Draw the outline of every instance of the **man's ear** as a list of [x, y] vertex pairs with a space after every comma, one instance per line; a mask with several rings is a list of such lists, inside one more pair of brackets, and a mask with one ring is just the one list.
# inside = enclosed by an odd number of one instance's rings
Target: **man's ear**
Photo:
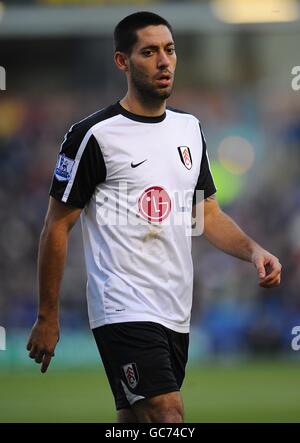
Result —
[[125, 72], [128, 71], [128, 57], [125, 53], [118, 51], [116, 51], [114, 55], [114, 60], [117, 67], [121, 70]]

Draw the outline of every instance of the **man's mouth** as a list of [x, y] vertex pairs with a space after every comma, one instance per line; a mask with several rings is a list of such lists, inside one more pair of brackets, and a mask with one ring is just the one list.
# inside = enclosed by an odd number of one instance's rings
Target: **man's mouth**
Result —
[[161, 74], [156, 78], [156, 82], [163, 86], [168, 86], [171, 82], [172, 76], [169, 74]]

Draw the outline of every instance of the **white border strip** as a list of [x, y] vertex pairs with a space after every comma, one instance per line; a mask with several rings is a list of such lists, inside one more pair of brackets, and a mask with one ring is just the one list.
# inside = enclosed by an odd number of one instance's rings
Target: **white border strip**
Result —
[[92, 134], [92, 128], [90, 128], [84, 137], [77, 152], [76, 156], [74, 160], [74, 165], [72, 169], [71, 176], [71, 177], [66, 188], [61, 201], [65, 203], [66, 203], [72, 188], [77, 171], [82, 155], [90, 137]]

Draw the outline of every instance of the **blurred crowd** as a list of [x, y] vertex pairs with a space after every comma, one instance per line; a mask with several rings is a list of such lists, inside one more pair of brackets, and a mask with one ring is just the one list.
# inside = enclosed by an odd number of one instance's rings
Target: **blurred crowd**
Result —
[[[257, 143], [255, 160], [251, 170], [245, 175], [242, 190], [230, 201], [221, 206], [250, 235], [279, 258], [283, 266], [283, 278], [280, 288], [266, 290], [259, 287], [255, 269], [252, 265], [226, 255], [215, 249], [202, 237], [193, 237], [193, 251], [195, 275], [194, 288], [193, 327], [198, 330], [204, 352], [216, 354], [223, 353], [253, 352], [258, 353], [290, 351], [291, 329], [300, 322], [300, 108], [295, 99], [281, 95], [252, 93], [237, 94], [229, 91], [209, 91], [178, 89], [170, 104], [196, 114], [201, 120], [205, 131], [211, 161], [218, 161], [217, 142], [222, 135], [246, 125]], [[31, 96], [6, 94], [0, 101], [0, 252], [0, 324], [9, 329], [29, 329], [35, 319], [37, 295], [36, 265], [38, 241], [48, 203], [48, 193], [59, 147], [65, 133], [74, 122], [110, 103], [104, 94], [100, 100], [91, 94], [82, 95], [62, 93]], [[61, 320], [63, 327], [77, 330], [88, 327], [85, 299], [85, 271], [79, 223], [72, 232], [67, 265], [61, 292], [62, 305]], [[217, 183], [218, 189], [231, 183]]]

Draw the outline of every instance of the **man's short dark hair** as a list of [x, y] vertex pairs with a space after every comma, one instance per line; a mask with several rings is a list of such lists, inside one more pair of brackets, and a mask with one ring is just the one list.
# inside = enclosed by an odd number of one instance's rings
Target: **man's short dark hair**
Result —
[[150, 12], [143, 11], [141, 12], [137, 12], [127, 16], [118, 23], [114, 31], [114, 35], [115, 51], [123, 52], [130, 55], [133, 47], [137, 40], [137, 35], [136, 31], [145, 27], [153, 25], [156, 26], [161, 25], [165, 25], [170, 31], [173, 38], [173, 31], [171, 26], [167, 20], [160, 16], [154, 13]]

